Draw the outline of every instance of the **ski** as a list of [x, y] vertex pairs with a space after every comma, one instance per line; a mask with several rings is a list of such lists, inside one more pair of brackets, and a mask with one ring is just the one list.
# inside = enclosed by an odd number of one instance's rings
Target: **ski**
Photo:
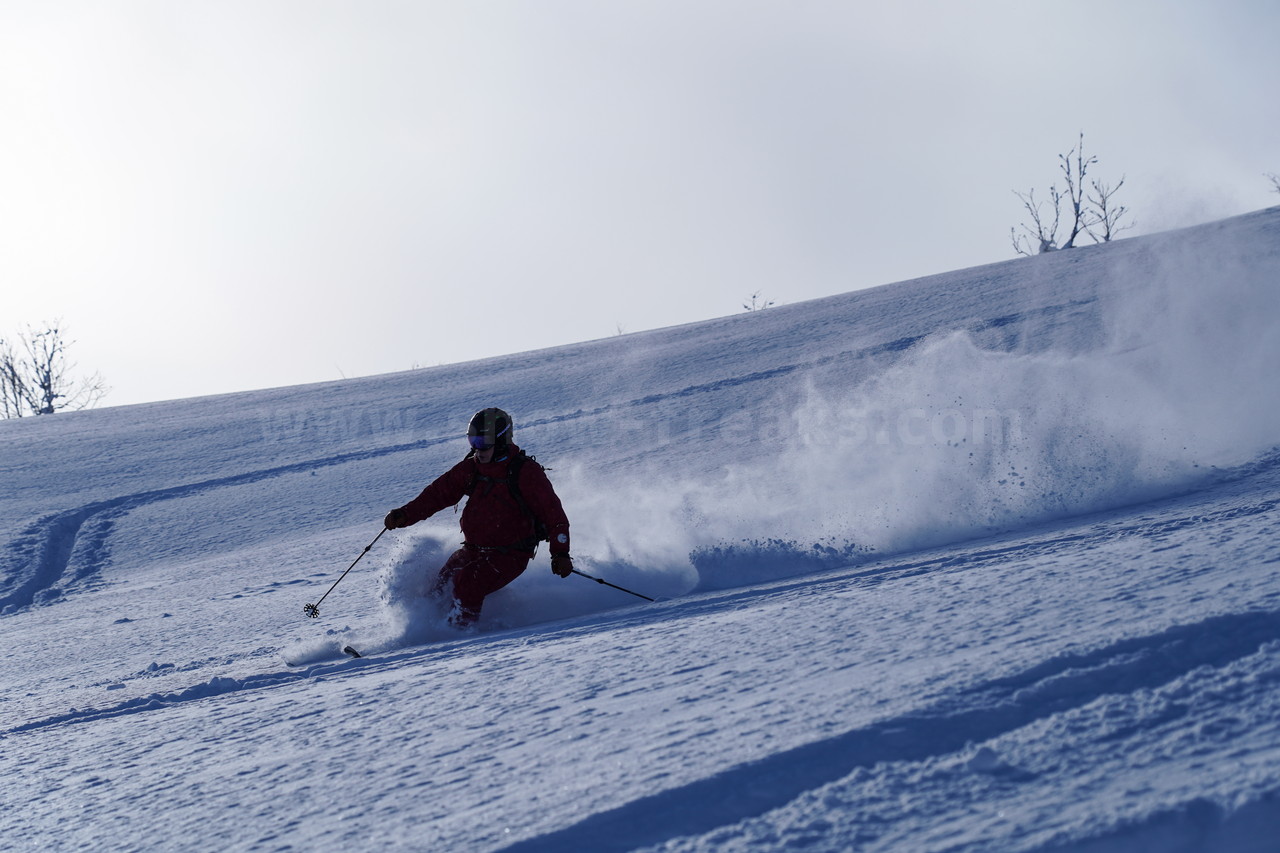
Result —
[[340, 641], [336, 641], [329, 644], [309, 648], [304, 643], [299, 647], [282, 650], [280, 654], [285, 664], [291, 667], [298, 667], [350, 659], [362, 658], [364, 656], [352, 645], [345, 645]]

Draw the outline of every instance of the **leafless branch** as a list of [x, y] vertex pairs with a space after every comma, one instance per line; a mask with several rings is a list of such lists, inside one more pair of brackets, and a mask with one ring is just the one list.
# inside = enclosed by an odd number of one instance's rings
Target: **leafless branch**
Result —
[[1011, 237], [1015, 250], [1018, 254], [1027, 256], [1049, 252], [1056, 249], [1056, 235], [1059, 227], [1061, 210], [1060, 204], [1061, 196], [1056, 187], [1051, 185], [1050, 190], [1051, 199], [1052, 223], [1048, 223], [1042, 211], [1045, 202], [1036, 202], [1033, 188], [1026, 194], [1014, 192], [1021, 200], [1034, 228], [1023, 222], [1021, 226], [1026, 233], [1021, 235], [1017, 234], [1016, 229], [1011, 227]]
[[1096, 214], [1089, 227], [1089, 234], [1097, 242], [1109, 242], [1121, 232], [1134, 227], [1133, 223], [1121, 223], [1128, 211], [1127, 207], [1113, 203], [1112, 199], [1115, 194], [1124, 184], [1126, 178], [1122, 177], [1120, 181], [1113, 187], [1101, 181], [1096, 180], [1092, 182], [1094, 193], [1088, 199]]
[[[1086, 231], [1091, 223], [1091, 217], [1084, 205], [1085, 185], [1085, 178], [1089, 167], [1097, 163], [1097, 156], [1084, 157], [1083, 133], [1081, 131], [1078, 144], [1065, 155], [1059, 155], [1060, 167], [1067, 185], [1067, 198], [1071, 204], [1072, 220], [1070, 232], [1067, 239], [1062, 245], [1063, 249], [1073, 248], [1077, 237], [1082, 231]], [[1076, 163], [1071, 163], [1074, 154]]]
[[7, 419], [20, 417], [24, 414], [25, 398], [24, 388], [25, 384], [20, 373], [18, 362], [11, 342], [0, 338], [0, 418]]

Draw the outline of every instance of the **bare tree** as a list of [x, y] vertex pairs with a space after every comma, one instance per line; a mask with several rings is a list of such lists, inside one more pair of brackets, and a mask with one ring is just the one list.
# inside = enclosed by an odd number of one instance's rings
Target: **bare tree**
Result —
[[[1030, 224], [1022, 223], [1020, 235], [1016, 226], [1010, 229], [1011, 240], [1016, 252], [1021, 255], [1041, 254], [1059, 249], [1073, 248], [1081, 233], [1087, 233], [1097, 242], [1107, 242], [1116, 234], [1133, 226], [1120, 224], [1128, 209], [1113, 203], [1112, 198], [1124, 183], [1124, 177], [1114, 188], [1097, 180], [1092, 181], [1093, 195], [1088, 197], [1086, 180], [1090, 168], [1099, 161], [1096, 155], [1085, 155], [1082, 131], [1077, 146], [1057, 158], [1066, 190], [1059, 190], [1057, 183], [1050, 186], [1048, 202], [1036, 201], [1034, 189], [1025, 194], [1015, 191], [1030, 218]], [[1064, 208], [1067, 215], [1066, 239], [1059, 243], [1059, 230], [1063, 223]], [[1045, 203], [1050, 206], [1049, 212], [1044, 212]]]
[[1272, 173], [1268, 173], [1267, 176], [1271, 181], [1275, 192], [1280, 193], [1280, 175]]
[[67, 351], [72, 342], [66, 339], [60, 323], [56, 322], [39, 332], [28, 327], [19, 337], [20, 348], [9, 341], [0, 340], [0, 414], [5, 418], [50, 414], [63, 410], [78, 410], [96, 405], [109, 390], [100, 375], [96, 374], [77, 380], [71, 375], [74, 365], [68, 362]]
[[748, 302], [744, 302], [743, 307], [746, 311], [752, 312], [761, 310], [775, 305], [774, 301], [762, 299], [761, 291], [756, 291], [750, 295]]

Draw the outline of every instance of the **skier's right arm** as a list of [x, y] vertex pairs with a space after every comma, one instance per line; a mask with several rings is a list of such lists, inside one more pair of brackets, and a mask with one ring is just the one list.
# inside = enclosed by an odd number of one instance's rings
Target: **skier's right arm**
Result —
[[458, 503], [465, 494], [466, 487], [470, 479], [470, 469], [469, 460], [463, 460], [430, 484], [415, 498], [407, 504], [388, 513], [383, 523], [389, 530], [409, 526], [430, 517], [440, 510]]

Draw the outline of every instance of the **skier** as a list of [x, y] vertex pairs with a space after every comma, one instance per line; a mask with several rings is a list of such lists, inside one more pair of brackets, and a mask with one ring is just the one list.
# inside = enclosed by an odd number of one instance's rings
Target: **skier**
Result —
[[568, 519], [543, 467], [512, 442], [513, 424], [507, 413], [497, 408], [487, 408], [474, 414], [467, 429], [471, 450], [466, 457], [425, 488], [415, 499], [387, 514], [384, 523], [387, 529], [403, 528], [426, 519], [468, 496], [460, 521], [465, 544], [448, 558], [428, 591], [436, 597], [452, 594], [453, 605], [449, 618], [450, 624], [461, 629], [475, 623], [485, 597], [510, 583], [525, 570], [541, 539], [549, 539], [552, 572], [565, 579], [572, 573]]

